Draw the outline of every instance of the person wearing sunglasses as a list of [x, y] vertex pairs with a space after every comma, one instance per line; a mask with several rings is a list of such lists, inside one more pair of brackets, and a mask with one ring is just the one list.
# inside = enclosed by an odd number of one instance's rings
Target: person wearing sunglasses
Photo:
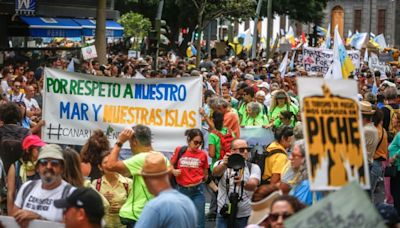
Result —
[[270, 213], [268, 217], [268, 219], [270, 223], [270, 227], [273, 228], [283, 228], [284, 226], [284, 221], [291, 216], [296, 213], [305, 208], [305, 205], [301, 203], [298, 199], [292, 196], [284, 195], [278, 197], [272, 202], [271, 207]]
[[14, 203], [14, 209], [12, 213], [10, 213], [22, 227], [26, 227], [29, 222], [36, 219], [44, 219], [49, 221], [60, 222], [63, 220], [63, 210], [55, 207], [53, 203], [56, 200], [66, 198], [75, 188], [63, 180], [62, 176], [64, 168], [64, 161], [62, 149], [61, 147], [55, 144], [48, 144], [41, 148], [36, 166], [36, 168], [40, 176], [40, 180], [27, 181], [18, 192], [17, 196]]
[[176, 179], [177, 185], [176, 187], [178, 191], [187, 196], [191, 199], [196, 207], [198, 214], [198, 222], [197, 227], [201, 228], [205, 226], [205, 203], [204, 186], [203, 182], [208, 179], [208, 167], [209, 169], [207, 153], [201, 150], [204, 140], [203, 135], [200, 129], [188, 129], [185, 134], [188, 145], [181, 147], [177, 147], [170, 161], [174, 168], [172, 172]]
[[8, 98], [10, 102], [12, 102], [19, 103], [24, 101], [25, 95], [25, 94], [20, 91], [22, 90], [23, 92], [22, 83], [19, 81], [15, 80], [12, 85], [12, 89], [11, 93]]
[[[241, 192], [241, 186], [243, 186], [243, 194], [241, 199], [238, 203], [237, 209], [237, 213], [235, 218], [236, 228], [246, 227], [251, 211], [251, 200], [253, 193], [259, 184], [260, 182], [261, 172], [258, 165], [248, 162], [249, 156], [249, 147], [247, 141], [243, 139], [236, 139], [232, 141], [231, 153], [226, 154], [223, 159], [217, 162], [216, 163], [213, 170], [213, 175], [217, 177], [222, 177], [218, 184], [218, 194], [217, 198], [218, 210], [217, 208], [218, 213], [216, 222], [217, 228], [227, 228], [228, 226], [230, 213], [225, 209], [229, 208], [230, 202], [229, 196], [234, 192]], [[235, 175], [235, 171], [228, 167], [228, 159], [233, 154], [241, 154], [245, 160], [245, 166]]]

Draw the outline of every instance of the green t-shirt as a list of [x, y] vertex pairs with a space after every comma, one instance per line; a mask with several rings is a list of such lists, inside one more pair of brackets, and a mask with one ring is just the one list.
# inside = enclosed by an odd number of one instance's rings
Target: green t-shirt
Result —
[[[208, 135], [208, 140], [209, 146], [210, 144], [215, 145], [215, 156], [212, 160], [210, 167], [211, 171], [213, 169], [215, 162], [217, 162], [219, 160], [220, 156], [221, 142], [218, 136], [218, 135], [215, 134], [211, 132]], [[223, 135], [227, 134], [228, 131], [227, 128], [223, 127], [221, 131], [220, 131]], [[233, 132], [232, 133], [233, 135]]]
[[267, 116], [260, 113], [259, 115], [254, 118], [251, 117], [247, 115], [244, 116], [242, 120], [240, 125], [243, 126], [264, 126], [269, 124], [269, 121]]
[[153, 198], [153, 196], [148, 190], [146, 186], [142, 176], [137, 175], [141, 170], [144, 164], [145, 158], [148, 153], [144, 152], [135, 155], [130, 158], [123, 161], [123, 162], [131, 174], [132, 175], [133, 183], [132, 192], [131, 190], [126, 201], [121, 208], [119, 213], [120, 217], [125, 218], [131, 219], [136, 221], [138, 220], [143, 209], [145, 205], [149, 200]]
[[[271, 119], [275, 119], [274, 121], [274, 125], [275, 127], [279, 127], [283, 124], [282, 123], [279, 117], [281, 112], [283, 111], [287, 111], [287, 108], [288, 106], [289, 108], [288, 112], [289, 111], [290, 111], [295, 115], [297, 115], [298, 111], [298, 109], [297, 107], [293, 105], [288, 105], [290, 106], [284, 105], [286, 106], [280, 107], [276, 106], [273, 110], [270, 110], [269, 114], [269, 118]], [[294, 118], [291, 123], [292, 127], [294, 126], [295, 122]]]

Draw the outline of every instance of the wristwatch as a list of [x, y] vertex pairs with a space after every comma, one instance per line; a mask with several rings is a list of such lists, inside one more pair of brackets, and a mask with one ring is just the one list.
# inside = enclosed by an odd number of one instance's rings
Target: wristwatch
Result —
[[114, 144], [116, 145], [121, 148], [122, 148], [123, 145], [124, 144], [118, 141]]

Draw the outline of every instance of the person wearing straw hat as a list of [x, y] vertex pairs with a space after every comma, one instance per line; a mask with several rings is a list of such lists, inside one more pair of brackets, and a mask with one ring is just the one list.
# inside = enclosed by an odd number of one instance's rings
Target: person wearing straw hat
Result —
[[156, 197], [148, 202], [144, 208], [140, 217], [136, 224], [136, 227], [171, 227], [178, 228], [197, 227], [197, 211], [191, 199], [178, 191], [172, 188], [169, 180], [169, 176], [172, 170], [163, 154], [159, 152], [153, 152], [148, 153], [144, 161], [143, 167], [139, 174], [143, 177], [145, 183], [150, 193]]
[[378, 130], [372, 121], [372, 118], [375, 113], [370, 102], [366, 101], [360, 101], [360, 108], [362, 116], [363, 128], [364, 132], [365, 144], [367, 152], [369, 168], [370, 170], [371, 195], [372, 201], [375, 202], [374, 192], [378, 183], [380, 177], [383, 177], [383, 171], [382, 166], [380, 161], [373, 160], [373, 157], [377, 149], [379, 143], [379, 139]]

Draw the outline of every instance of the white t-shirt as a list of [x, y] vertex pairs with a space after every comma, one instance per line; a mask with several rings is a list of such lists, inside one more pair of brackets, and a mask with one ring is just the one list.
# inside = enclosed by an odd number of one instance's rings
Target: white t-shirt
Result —
[[[59, 209], [54, 206], [54, 200], [61, 199], [63, 191], [65, 187], [68, 183], [63, 180], [60, 186], [56, 188], [51, 190], [47, 190], [43, 189], [41, 185], [43, 183], [39, 180], [37, 180], [35, 185], [32, 190], [27, 196], [24, 202], [24, 205], [22, 205], [22, 195], [24, 190], [28, 185], [32, 181], [28, 181], [22, 185], [18, 193], [14, 203], [18, 207], [25, 210], [29, 210], [34, 212], [38, 214], [47, 220], [57, 222], [62, 222], [63, 218], [63, 209]], [[75, 189], [75, 187], [71, 187], [68, 195], [72, 193]]]
[[9, 86], [7, 81], [5, 80], [1, 80], [1, 86], [4, 94], [8, 94], [8, 91], [11, 90], [11, 87]]
[[17, 94], [19, 95], [14, 95], [14, 93], [13, 93], [9, 95], [8, 96], [10, 102], [20, 103], [18, 102], [23, 102], [25, 97], [25, 94], [21, 93]]
[[33, 109], [31, 108], [38, 109], [40, 108], [36, 100], [33, 98], [27, 99], [25, 96], [24, 101], [27, 111], [31, 111]]
[[[229, 194], [232, 193], [234, 188], [234, 184], [233, 180], [234, 176], [233, 177], [234, 173], [232, 169], [227, 169], [219, 182], [218, 187], [218, 195], [217, 199], [218, 205], [218, 213], [219, 213], [224, 204], [229, 204], [229, 195], [227, 197], [226, 186], [226, 179], [228, 174], [229, 178]], [[251, 199], [254, 192], [250, 191], [243, 190], [243, 194], [242, 199], [238, 204], [238, 212], [236, 217], [239, 218], [246, 217], [250, 216], [252, 210], [251, 207]], [[258, 165], [251, 163], [251, 173], [250, 175], [248, 167], [246, 163], [243, 179], [245, 184], [250, 178], [255, 178], [260, 181], [261, 177], [261, 171]], [[236, 192], [239, 192], [239, 198], [241, 193], [239, 186], [236, 187]], [[220, 160], [214, 166], [214, 167], [222, 163], [224, 161]]]

